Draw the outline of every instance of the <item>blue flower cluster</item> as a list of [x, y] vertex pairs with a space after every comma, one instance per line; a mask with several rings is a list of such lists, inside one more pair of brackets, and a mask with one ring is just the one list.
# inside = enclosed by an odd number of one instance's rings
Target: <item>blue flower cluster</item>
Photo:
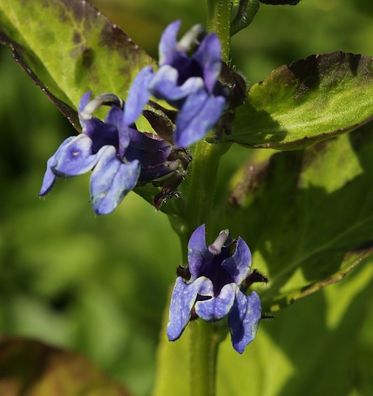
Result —
[[177, 36], [180, 26], [180, 21], [175, 21], [166, 28], [161, 39], [159, 49], [159, 68], [155, 73], [150, 66], [142, 69], [135, 80], [128, 97], [127, 102], [135, 115], [139, 114], [151, 96], [164, 100], [179, 110], [176, 118], [174, 136], [174, 143], [179, 147], [187, 147], [204, 137], [220, 118], [226, 105], [226, 100], [223, 94], [223, 88], [218, 79], [222, 66], [220, 41], [215, 33], [207, 34], [190, 57], [189, 54], [201, 33], [201, 28], [197, 25], [187, 32], [178, 43]]
[[[183, 276], [178, 277], [172, 294], [167, 331], [168, 338], [172, 341], [178, 339], [193, 315], [207, 321], [217, 321], [227, 316], [233, 347], [237, 352], [242, 353], [247, 345], [254, 339], [258, 323], [261, 318], [261, 305], [259, 297], [256, 291], [247, 296], [241, 289], [252, 274], [258, 281], [257, 272], [250, 272], [251, 260], [251, 252], [243, 239], [239, 238], [235, 242], [231, 239], [228, 230], [223, 230], [211, 245], [206, 246], [205, 235], [205, 226], [203, 225], [195, 230], [190, 238], [188, 246], [188, 265], [189, 275], [186, 280]], [[265, 281], [265, 277], [259, 276], [260, 281]], [[232, 255], [231, 247], [235, 247]]]
[[[70, 177], [93, 171], [90, 180], [90, 192], [93, 209], [98, 214], [107, 214], [112, 212], [122, 200], [127, 193], [133, 189], [140, 183], [151, 181], [174, 172], [180, 165], [177, 159], [170, 161], [168, 159], [173, 151], [171, 144], [153, 134], [148, 134], [137, 131], [132, 119], [126, 114], [126, 108], [116, 96], [111, 94], [103, 94], [90, 101], [91, 94], [87, 93], [82, 98], [79, 107], [79, 116], [82, 128], [82, 133], [76, 136], [68, 137], [60, 146], [52, 157], [47, 161], [47, 168], [39, 195], [43, 196], [49, 192], [53, 186], [57, 177]], [[111, 104], [111, 108], [104, 122], [93, 116], [93, 112], [103, 105]]]
[[[180, 26], [180, 20], [168, 25], [162, 36], [159, 49], [159, 67], [156, 71], [147, 66], [139, 72], [130, 89], [126, 103], [113, 94], [103, 94], [91, 99], [90, 91], [82, 97], [77, 110], [83, 133], [66, 139], [48, 161], [40, 193], [41, 197], [49, 192], [59, 177], [72, 177], [91, 171], [90, 184], [90, 193], [93, 209], [98, 214], [109, 214], [116, 208], [129, 191], [144, 183], [163, 183], [163, 191], [154, 198], [155, 207], [160, 206], [165, 198], [172, 195], [185, 174], [190, 159], [185, 149], [205, 136], [217, 123], [227, 106], [229, 94], [218, 80], [222, 67], [220, 42], [215, 34], [208, 34], [199, 42], [199, 38], [203, 33], [199, 26], [192, 27], [178, 42], [177, 37]], [[172, 295], [167, 333], [170, 341], [178, 339], [191, 319], [198, 317], [208, 321], [218, 321], [227, 316], [233, 347], [241, 354], [248, 343], [253, 340], [261, 314], [260, 297], [254, 292], [246, 296], [245, 291], [251, 274], [251, 253], [245, 241], [239, 238], [235, 241], [231, 239], [227, 230], [222, 231], [213, 244], [206, 246], [204, 225], [194, 231], [189, 241], [187, 276], [178, 276]], [[173, 125], [172, 137], [166, 140], [160, 137], [168, 135], [156, 128], [157, 135], [138, 131], [135, 124], [141, 114], [148, 115], [152, 98], [168, 103], [175, 111], [176, 117], [172, 117]], [[109, 106], [109, 111], [104, 121], [93, 115], [101, 106]], [[263, 277], [259, 276], [254, 279], [263, 281]]]
[[[139, 72], [131, 87], [125, 104], [113, 94], [103, 94], [91, 100], [91, 93], [86, 93], [81, 99], [78, 111], [82, 130], [81, 134], [67, 138], [48, 161], [46, 171], [40, 193], [42, 197], [50, 191], [58, 177], [70, 177], [92, 171], [90, 182], [90, 192], [93, 209], [98, 214], [107, 214], [113, 211], [129, 191], [133, 190], [138, 185], [185, 172], [186, 164], [175, 153], [204, 137], [220, 118], [224, 110], [226, 102], [218, 78], [221, 68], [221, 50], [219, 40], [215, 34], [206, 35], [199, 44], [198, 38], [202, 32], [200, 26], [195, 26], [177, 42], [177, 35], [181, 21], [176, 21], [168, 26], [162, 36], [159, 49], [160, 55], [159, 70], [153, 71], [151, 67], [146, 67]], [[172, 142], [168, 142], [153, 134], [142, 133], [136, 129], [135, 122], [142, 114], [151, 97], [168, 102], [177, 111]], [[94, 116], [94, 112], [103, 105], [110, 106], [110, 111], [104, 121]], [[156, 206], [160, 205], [163, 199], [162, 195], [155, 198]]]

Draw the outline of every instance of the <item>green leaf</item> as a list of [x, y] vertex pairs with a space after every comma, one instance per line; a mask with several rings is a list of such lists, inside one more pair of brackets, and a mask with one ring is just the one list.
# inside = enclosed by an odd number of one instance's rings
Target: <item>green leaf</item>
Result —
[[339, 52], [320, 55], [314, 55], [286, 66], [282, 66], [275, 70], [263, 81], [252, 86], [248, 93], [247, 102], [238, 108], [233, 125], [232, 135], [226, 139], [251, 147], [285, 149], [300, 148], [352, 130], [372, 119], [373, 115], [373, 58]]
[[229, 205], [224, 201], [216, 210], [219, 214], [214, 229], [229, 228], [234, 236], [240, 235], [246, 240], [253, 252], [253, 266], [269, 278], [269, 285], [258, 287], [266, 310], [275, 311], [297, 299], [304, 297], [329, 284], [337, 282], [373, 252], [373, 125], [368, 125], [355, 132], [317, 144], [304, 151], [293, 151], [278, 153], [257, 162], [255, 155], [241, 172], [241, 180], [232, 191]]
[[352, 274], [344, 281], [339, 284], [326, 288], [323, 293], [318, 293], [310, 298], [283, 311], [271, 321], [261, 321], [256, 338], [248, 347], [243, 356], [240, 356], [232, 349], [229, 338], [224, 341], [219, 354], [217, 396], [238, 396], [255, 395], [278, 396], [321, 395], [345, 396], [354, 388], [360, 391], [362, 384], [358, 379], [360, 375], [359, 356], [356, 345], [359, 338], [366, 308], [371, 304], [373, 293], [372, 282], [373, 270], [372, 262], [364, 267], [356, 273]]
[[98, 369], [93, 366], [87, 359], [78, 354], [61, 350], [33, 340], [20, 338], [2, 338], [0, 345], [0, 394], [10, 396], [15, 396], [25, 394], [32, 396], [71, 395], [102, 396], [129, 396], [129, 394], [123, 387], [116, 384]]
[[188, 326], [180, 339], [175, 342], [168, 341], [166, 334], [166, 328], [168, 320], [168, 306], [165, 310], [157, 354], [157, 373], [156, 380], [152, 396], [162, 396], [172, 394], [180, 396], [190, 396], [190, 379], [189, 342], [190, 334]]
[[105, 92], [112, 92], [123, 98], [126, 94], [134, 75], [144, 66], [152, 63], [152, 59], [133, 42], [120, 28], [112, 23], [85, 0], [46, 0], [42, 2], [15, 0], [0, 0], [0, 42], [9, 45], [16, 60], [78, 130], [79, 128], [76, 116], [76, 108], [80, 98], [86, 91], [92, 90], [95, 95]]

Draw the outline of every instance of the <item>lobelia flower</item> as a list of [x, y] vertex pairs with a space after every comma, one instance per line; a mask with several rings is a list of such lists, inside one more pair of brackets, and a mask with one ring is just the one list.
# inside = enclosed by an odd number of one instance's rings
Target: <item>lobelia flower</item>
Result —
[[180, 21], [175, 21], [166, 28], [161, 38], [159, 48], [159, 68], [155, 73], [151, 67], [146, 67], [140, 71], [136, 78], [129, 94], [128, 101], [132, 110], [136, 112], [141, 111], [148, 101], [151, 95], [159, 99], [165, 100], [179, 110], [175, 121], [174, 142], [178, 147], [186, 147], [203, 138], [217, 122], [223, 113], [227, 101], [223, 95], [224, 90], [218, 79], [222, 66], [220, 41], [214, 33], [206, 35], [194, 51], [192, 47], [196, 45], [198, 36], [202, 33], [202, 29], [198, 24], [189, 30], [179, 42], [177, 36], [180, 26]]
[[179, 276], [176, 280], [176, 284], [172, 293], [167, 330], [168, 340], [173, 341], [179, 338], [193, 315], [207, 321], [217, 321], [227, 316], [233, 347], [237, 352], [242, 353], [247, 345], [254, 339], [258, 323], [261, 318], [261, 305], [259, 297], [255, 291], [248, 296], [241, 291], [251, 274], [258, 279], [265, 281], [263, 276], [258, 277], [256, 272], [250, 272], [251, 260], [251, 253], [245, 241], [239, 237], [236, 242], [230, 238], [228, 230], [223, 230], [211, 245], [206, 246], [205, 237], [205, 226], [201, 225], [193, 232], [188, 245], [188, 267], [191, 278], [186, 280]]
[[[171, 161], [167, 160], [173, 150], [170, 144], [155, 135], [137, 132], [134, 122], [140, 114], [128, 111], [128, 106], [125, 106], [119, 98], [112, 94], [103, 94], [90, 101], [91, 93], [87, 92], [81, 99], [78, 110], [82, 130], [81, 134], [67, 138], [48, 161], [46, 170], [39, 195], [43, 196], [49, 192], [55, 183], [57, 177], [71, 177], [93, 171], [90, 180], [90, 193], [93, 209], [98, 214], [107, 214], [112, 212], [122, 200], [128, 192], [135, 188], [137, 184], [151, 181], [171, 173], [176, 170], [179, 164], [177, 160]], [[102, 105], [112, 106], [104, 122], [92, 115]]]

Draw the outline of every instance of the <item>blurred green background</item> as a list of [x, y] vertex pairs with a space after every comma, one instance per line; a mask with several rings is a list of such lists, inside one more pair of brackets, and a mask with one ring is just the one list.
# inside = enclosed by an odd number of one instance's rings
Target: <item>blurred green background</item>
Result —
[[[0, 124], [2, 129], [0, 149], [0, 187], [0, 333], [31, 336], [53, 344], [82, 352], [110, 374], [124, 383], [137, 396], [150, 395], [155, 376], [155, 353], [167, 292], [180, 259], [179, 242], [169, 228], [168, 219], [132, 193], [114, 214], [106, 217], [95, 217], [88, 201], [88, 176], [59, 182], [47, 199], [38, 199], [37, 195], [47, 159], [64, 138], [74, 133], [72, 128], [11, 58], [8, 49], [0, 48]], [[373, 55], [373, 2], [369, 0], [303, 0], [300, 5], [293, 7], [262, 6], [253, 24], [233, 38], [233, 61], [250, 82], [261, 80], [275, 67], [312, 54], [336, 50]], [[205, 3], [195, 0], [94, 0], [94, 4], [115, 22], [152, 55], [156, 56], [159, 37], [167, 23], [179, 18], [183, 20], [183, 29], [205, 20]], [[368, 294], [361, 300], [361, 326], [356, 329], [357, 341], [353, 346], [359, 351], [356, 394], [366, 395], [373, 394], [372, 374], [373, 344], [373, 305], [366, 304], [372, 296], [372, 284]], [[273, 322], [263, 325], [273, 339], [280, 338], [287, 332], [287, 317], [305, 312], [316, 316], [322, 292], [288, 309]], [[231, 165], [248, 153], [238, 149]]]

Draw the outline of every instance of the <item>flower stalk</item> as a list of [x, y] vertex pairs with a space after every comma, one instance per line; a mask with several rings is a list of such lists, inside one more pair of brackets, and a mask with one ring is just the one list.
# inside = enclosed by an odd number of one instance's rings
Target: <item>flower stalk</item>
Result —
[[231, 26], [231, 16], [233, 4], [232, 5], [232, 0], [207, 0], [208, 4], [207, 13], [207, 27], [209, 32], [215, 32], [218, 36], [220, 40], [222, 47], [222, 60], [228, 63], [230, 55], [230, 48]]
[[191, 395], [195, 395], [214, 396], [216, 391], [216, 371], [218, 347], [220, 341], [214, 330], [213, 324], [202, 320], [197, 320], [190, 324], [190, 366], [192, 371], [191, 380]]
[[[221, 156], [225, 153], [229, 146], [210, 144], [202, 140], [196, 144], [192, 169], [190, 192], [188, 198], [189, 206], [187, 212], [190, 216], [188, 221], [190, 232], [197, 226], [204, 223], [209, 225], [218, 168]], [[191, 323], [190, 336], [190, 374], [191, 396], [215, 396], [216, 382], [216, 368], [218, 352], [218, 347], [220, 342], [219, 337], [215, 334], [213, 324], [200, 320]], [[222, 48], [222, 60], [228, 63], [230, 56], [231, 25], [232, 0], [208, 0], [207, 26], [209, 31], [217, 34], [220, 40]]]

